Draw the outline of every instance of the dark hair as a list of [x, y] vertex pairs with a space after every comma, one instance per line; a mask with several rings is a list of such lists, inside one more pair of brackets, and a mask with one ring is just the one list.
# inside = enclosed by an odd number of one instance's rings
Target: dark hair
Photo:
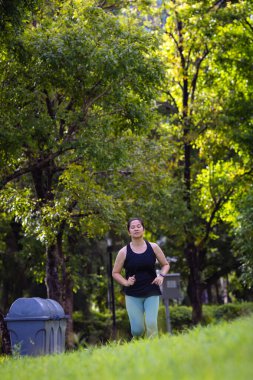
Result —
[[132, 217], [134, 218], [130, 218], [127, 223], [127, 228], [129, 232], [130, 226], [132, 221], [137, 220], [141, 223], [142, 227], [145, 228], [144, 225], [144, 223], [142, 219], [138, 217]]

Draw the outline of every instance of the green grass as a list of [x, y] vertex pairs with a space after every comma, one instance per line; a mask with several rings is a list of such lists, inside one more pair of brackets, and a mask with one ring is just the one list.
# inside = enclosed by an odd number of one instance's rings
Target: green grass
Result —
[[6, 358], [0, 358], [0, 379], [7, 380], [63, 380], [67, 379], [76, 380], [135, 380], [150, 380], [159, 379], [188, 380], [192, 379], [197, 380], [249, 380], [253, 379], [253, 316], [227, 323], [197, 328], [184, 335], [171, 336], [167, 335], [151, 340], [142, 340], [121, 344], [111, 344], [107, 346], [58, 355], [38, 357]]

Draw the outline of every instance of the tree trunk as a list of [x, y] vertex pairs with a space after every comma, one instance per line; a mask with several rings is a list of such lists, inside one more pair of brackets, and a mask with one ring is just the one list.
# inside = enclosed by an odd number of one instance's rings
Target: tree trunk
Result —
[[66, 279], [65, 286], [65, 296], [64, 307], [63, 305], [66, 315], [68, 316], [66, 332], [66, 345], [68, 349], [72, 349], [74, 348], [73, 329], [73, 282], [69, 275]]
[[62, 247], [62, 231], [58, 233], [56, 244], [51, 246], [47, 250], [47, 265], [46, 276], [47, 296], [52, 299], [60, 303], [63, 308], [66, 315], [68, 315], [67, 323], [66, 336], [66, 344], [68, 348], [73, 348], [73, 321], [72, 317], [73, 311], [73, 285], [72, 280], [70, 275], [66, 269], [66, 265]]
[[59, 272], [59, 262], [57, 252], [57, 247], [54, 243], [54, 245], [49, 246], [46, 251], [47, 255], [46, 272], [46, 280], [47, 294], [48, 298], [50, 298], [62, 304], [61, 289], [61, 283], [60, 285], [58, 270]]
[[10, 355], [11, 353], [11, 344], [9, 332], [7, 328], [7, 326], [4, 320], [4, 316], [2, 312], [0, 310], [0, 338], [2, 347], [1, 348], [1, 353], [6, 355]]
[[[47, 289], [47, 297], [56, 301], [61, 304], [65, 312], [69, 317], [67, 323], [66, 339], [67, 347], [73, 347], [73, 322], [72, 318], [73, 310], [73, 286], [70, 274], [66, 271], [66, 258], [64, 254], [62, 245], [65, 222], [63, 221], [59, 229], [55, 243], [48, 247], [46, 251], [47, 258], [46, 269], [46, 277], [45, 281]], [[35, 187], [38, 199], [41, 199], [42, 204], [46, 203], [49, 200], [53, 201], [53, 193], [51, 190], [53, 173], [51, 172], [54, 165], [53, 161], [48, 163], [48, 166], [43, 169], [37, 168], [32, 172]]]
[[202, 319], [202, 290], [203, 292], [201, 281], [201, 273], [199, 265], [198, 252], [197, 248], [194, 244], [189, 242], [185, 248], [185, 256], [187, 260], [190, 273], [189, 274], [187, 292], [191, 302], [192, 308], [192, 320], [194, 324], [198, 324]]
[[67, 258], [64, 254], [62, 244], [64, 227], [66, 226], [64, 221], [61, 226], [60, 230], [57, 236], [57, 249], [60, 266], [62, 287], [61, 291], [62, 299], [62, 305], [66, 314], [68, 315], [66, 334], [66, 343], [68, 348], [73, 348], [74, 345], [73, 340], [73, 321], [72, 317], [73, 313], [73, 283], [71, 275], [66, 266]]

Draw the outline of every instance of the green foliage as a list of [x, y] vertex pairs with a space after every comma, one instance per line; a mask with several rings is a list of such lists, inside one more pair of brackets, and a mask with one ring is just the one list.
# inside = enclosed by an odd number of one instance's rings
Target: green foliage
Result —
[[219, 321], [224, 320], [229, 321], [236, 318], [246, 316], [244, 315], [248, 315], [253, 312], [253, 307], [252, 303], [244, 303], [242, 304], [231, 304], [221, 305], [218, 307], [216, 307], [216, 311], [214, 312], [214, 316], [217, 321]]
[[238, 204], [239, 214], [237, 218], [238, 224], [235, 230], [235, 236], [234, 247], [236, 251], [240, 258], [242, 265], [242, 279], [244, 284], [250, 289], [252, 289], [253, 283], [253, 253], [253, 243], [252, 239], [253, 233], [253, 218], [252, 199], [252, 190], [250, 186], [247, 196], [242, 200]]
[[[108, 311], [101, 313], [91, 310], [88, 317], [81, 312], [75, 312], [73, 316], [74, 320], [74, 329], [75, 333], [79, 339], [79, 346], [86, 346], [90, 344], [99, 344], [109, 342], [112, 338], [112, 318], [111, 313]], [[248, 316], [253, 314], [253, 303], [247, 302], [249, 303], [232, 303], [220, 305], [204, 305], [203, 310], [203, 318], [202, 325], [206, 326], [210, 324], [215, 324], [220, 323], [223, 321], [231, 321], [237, 318]], [[170, 317], [173, 334], [183, 333], [193, 328], [191, 307], [180, 305], [170, 306]], [[130, 329], [129, 320], [125, 309], [116, 309], [116, 340], [122, 341], [126, 340], [130, 340], [131, 336]], [[159, 333], [163, 334], [167, 333], [165, 308], [162, 304], [159, 309], [158, 321]]]
[[[81, 346], [86, 347], [90, 345], [96, 345], [105, 344], [113, 339], [112, 319], [112, 315], [108, 310], [102, 313], [94, 310], [90, 311], [89, 315], [85, 315], [81, 312], [76, 311], [73, 315], [74, 325], [74, 333], [77, 338], [76, 343], [76, 348]], [[125, 309], [116, 311], [116, 340], [120, 341], [129, 340], [131, 337], [128, 317]]]
[[6, 32], [13, 28], [17, 31], [21, 26], [29, 17], [31, 12], [35, 12], [42, 1], [40, 0], [2, 0], [0, 3], [0, 30]]
[[[78, 2], [63, 3], [55, 18], [42, 17], [39, 24], [34, 28], [27, 28], [23, 35], [19, 37], [23, 47], [23, 56], [16, 59], [10, 54], [2, 63], [3, 74], [2, 79], [2, 112], [0, 116], [3, 127], [1, 153], [6, 166], [2, 167], [1, 176], [4, 184], [17, 176], [32, 172], [34, 176], [41, 176], [42, 187], [38, 193], [38, 179], [35, 185], [36, 194], [32, 194], [29, 176], [20, 185], [23, 189], [4, 191], [3, 203], [8, 211], [21, 220], [28, 233], [29, 227], [44, 243], [49, 244], [54, 240], [60, 225], [67, 220], [71, 228], [77, 219], [75, 215], [83, 215], [82, 221], [88, 234], [98, 235], [108, 228], [108, 220], [118, 219], [117, 204], [112, 197], [113, 191], [110, 187], [110, 196], [105, 188], [108, 175], [127, 162], [128, 156], [125, 148], [131, 143], [118, 138], [119, 132], [133, 130], [144, 131], [150, 123], [150, 102], [154, 95], [152, 84], [161, 80], [161, 73], [158, 58], [148, 53], [154, 49], [154, 40], [150, 35], [142, 33], [134, 26], [129, 27], [123, 20], [119, 22], [113, 15], [105, 12], [91, 2], [86, 4]], [[56, 166], [52, 173], [39, 164], [40, 160]], [[28, 199], [22, 200], [25, 192], [29, 192], [30, 205]], [[72, 215], [74, 203], [77, 211]], [[43, 189], [51, 183], [51, 188]], [[24, 206], [28, 210], [24, 214]]]
[[[21, 257], [31, 263], [30, 269], [41, 282], [45, 260], [40, 249], [54, 243], [63, 230], [62, 243], [64, 258], [73, 277], [75, 290], [82, 286], [89, 295], [92, 289], [90, 277], [96, 278], [98, 269], [103, 266], [100, 247], [93, 251], [83, 238], [100, 239], [110, 229], [120, 237], [126, 238], [122, 229], [128, 216], [141, 214], [147, 221], [147, 234], [153, 240], [165, 235], [168, 241], [164, 247], [166, 255], [178, 256], [178, 267], [185, 281], [189, 273], [186, 260], [182, 256], [186, 241], [191, 240], [206, 256], [201, 261], [201, 281], [209, 280], [220, 269], [233, 270], [229, 257], [242, 260], [245, 284], [252, 285], [251, 212], [252, 128], [252, 5], [250, 1], [220, 2], [215, 5], [210, 1], [162, 1], [157, 8], [157, 1], [87, 1], [28, 2], [20, 1], [18, 7], [1, 15], [22, 15], [22, 21], [15, 34], [11, 20], [4, 24], [7, 28], [0, 53], [0, 150], [1, 216], [8, 222], [13, 218], [22, 224], [24, 235]], [[190, 191], [186, 191], [184, 147], [190, 147]], [[183, 327], [188, 325], [188, 314], [180, 310]], [[237, 240], [233, 250], [230, 243], [235, 233]], [[97, 300], [102, 296], [99, 292], [90, 298]], [[244, 199], [246, 205], [238, 207], [238, 201]], [[190, 197], [190, 203], [186, 203], [186, 195]]]
[[[173, 177], [182, 178], [182, 196], [181, 205], [186, 199], [188, 212], [180, 222], [184, 224], [184, 230], [179, 230], [179, 236], [174, 240], [182, 242], [181, 253], [189, 241], [196, 249], [196, 259], [190, 270], [197, 273], [201, 273], [199, 282], [207, 282], [211, 277], [210, 267], [213, 267], [214, 278], [218, 268], [212, 264], [212, 246], [215, 239], [224, 240], [221, 233], [224, 222], [228, 227], [227, 246], [237, 224], [238, 209], [236, 205], [238, 200], [246, 196], [252, 180], [252, 158], [250, 145], [251, 139], [252, 110], [249, 105], [252, 100], [252, 70], [244, 69], [252, 59], [252, 16], [252, 2], [246, 1], [212, 5], [210, 1], [197, 2], [193, 1], [177, 2], [163, 1], [154, 13], [161, 16], [165, 14], [163, 29], [155, 21], [151, 27], [154, 31], [159, 26], [161, 39], [161, 52], [167, 72], [162, 88], [164, 91], [160, 98], [162, 112], [168, 125], [167, 143], [174, 144], [176, 155], [176, 167], [173, 171]], [[224, 259], [223, 271], [229, 271]], [[194, 256], [190, 248], [186, 256]], [[230, 255], [236, 258], [237, 254], [231, 250]], [[219, 256], [224, 252], [218, 247]], [[196, 289], [197, 284], [192, 284], [192, 288]], [[185, 170], [179, 171], [180, 166]]]
[[102, 344], [107, 342], [111, 337], [111, 318], [110, 313], [101, 313], [93, 311], [90, 315], [86, 316], [79, 312], [75, 312], [73, 315], [74, 325], [74, 330], [78, 337], [79, 335], [79, 339], [78, 346], [82, 345], [86, 346], [90, 344]]

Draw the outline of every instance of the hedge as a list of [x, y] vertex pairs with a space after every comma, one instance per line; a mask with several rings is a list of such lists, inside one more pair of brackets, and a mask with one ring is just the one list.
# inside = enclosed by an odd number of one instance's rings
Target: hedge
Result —
[[[243, 303], [231, 303], [219, 305], [203, 305], [203, 312], [202, 325], [205, 325], [218, 323], [221, 321], [230, 321], [236, 318], [252, 314], [253, 312], [253, 303], [247, 302]], [[172, 332], [175, 333], [182, 332], [189, 329], [193, 327], [192, 319], [191, 316], [192, 312], [192, 308], [187, 306], [170, 306], [170, 316], [172, 328]], [[166, 332], [166, 324], [165, 307], [161, 307], [159, 313], [159, 325], [161, 332]]]
[[[81, 312], [75, 312], [73, 316], [74, 321], [75, 341], [76, 347], [92, 344], [103, 344], [113, 339], [112, 332], [112, 317], [110, 313], [100, 313], [96, 311], [91, 311], [88, 317], [83, 316]], [[250, 315], [253, 311], [253, 303], [248, 303], [231, 303], [220, 305], [203, 305], [203, 316], [202, 325], [215, 324], [224, 320], [229, 321], [242, 316]], [[192, 308], [187, 306], [179, 305], [174, 306], [170, 306], [170, 315], [172, 330], [172, 334], [177, 334], [193, 328], [192, 320], [191, 316], [192, 312]], [[125, 309], [116, 310], [116, 339], [124, 341], [131, 339], [128, 317]], [[159, 311], [158, 321], [159, 331], [161, 333], [167, 333], [165, 307], [161, 304]]]

